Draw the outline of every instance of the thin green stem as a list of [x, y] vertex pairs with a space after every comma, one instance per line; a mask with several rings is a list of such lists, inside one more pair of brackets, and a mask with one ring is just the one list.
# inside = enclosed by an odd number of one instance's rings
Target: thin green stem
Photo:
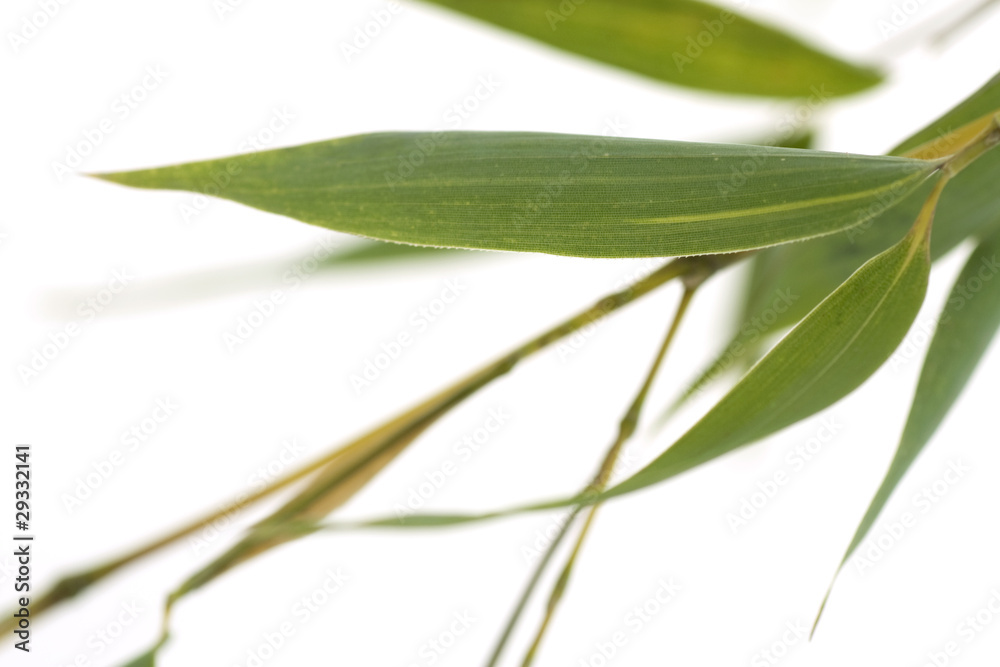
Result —
[[250, 533], [234, 547], [189, 578], [167, 597], [160, 645], [168, 637], [170, 613], [177, 601], [237, 565], [277, 545], [307, 534], [271, 533], [266, 529], [284, 522], [315, 519], [330, 512], [352, 495], [434, 422], [477, 391], [510, 371], [522, 360], [567, 335], [642, 297], [675, 278], [691, 279], [743, 259], [751, 253], [744, 252], [718, 256], [700, 256], [676, 259], [624, 289], [603, 298], [589, 308], [538, 336], [402, 414], [359, 438], [342, 450], [343, 456], [325, 463], [306, 488], [258, 525], [265, 530]]
[[[694, 289], [725, 264], [714, 264], [686, 274], [685, 279], [686, 289], [680, 306], [669, 331], [640, 390], [639, 395], [633, 402], [620, 424], [618, 437], [606, 455], [593, 480], [587, 485], [586, 490], [601, 488], [607, 483], [624, 440], [633, 433], [637, 423], [642, 403], [651, 385], [651, 377], [662, 362], [667, 349]], [[486, 667], [496, 666], [544, 571], [564, 539], [576, 518], [586, 506], [581, 505], [574, 508], [566, 518], [557, 534], [552, 540], [532, 573], [490, 655]], [[555, 608], [550, 602], [550, 612], [542, 623], [546, 624]], [[583, 540], [578, 539], [574, 551], [578, 551]], [[588, 525], [593, 518], [593, 509], [586, 520]], [[568, 573], [564, 572], [563, 578], [568, 578]], [[583, 534], [588, 530], [585, 524]]]
[[[660, 347], [640, 389], [620, 422], [617, 437], [607, 452], [598, 472], [587, 490], [599, 494], [607, 485], [622, 448], [635, 432], [645, 401], [660, 367], [686, 313], [697, 287], [708, 275], [703, 275], [688, 281], [686, 288]], [[577, 558], [593, 523], [600, 503], [591, 506], [574, 546], [549, 596], [545, 614], [533, 641], [522, 662], [522, 667], [528, 667], [532, 664], [546, 632], [564, 595]]]
[[[295, 470], [274, 482], [271, 486], [243, 498], [236, 498], [214, 511], [108, 562], [65, 576], [34, 602], [32, 612], [36, 617], [83, 592], [102, 580], [138, 560], [160, 550], [232, 513], [235, 508], [241, 510], [313, 474], [321, 484], [310, 486], [308, 496], [295, 498], [294, 507], [287, 505], [281, 509], [287, 511], [311, 504], [329, 488], [323, 472], [345, 455], [357, 451], [377, 435], [386, 443], [382, 450], [387, 449], [403, 434], [419, 427], [426, 427], [464, 399], [493, 380], [507, 373], [520, 361], [565, 336], [644, 296], [670, 280], [702, 270], [703, 265], [728, 264], [748, 253], [736, 255], [712, 256], [676, 259], [666, 264], [655, 272], [620, 291], [602, 298], [596, 304], [534, 338], [419, 405], [353, 442]], [[14, 629], [13, 616], [7, 615], [0, 623], [0, 634]]]
[[532, 573], [507, 621], [504, 628], [495, 644], [487, 663], [485, 667], [496, 667], [501, 655], [531, 596], [540, 581], [541, 577], [558, 548], [568, 533], [571, 526], [584, 507], [578, 506], [572, 510], [563, 523], [559, 531], [551, 541]]
[[945, 160], [942, 165], [942, 170], [946, 179], [952, 178], [990, 149], [1000, 143], [1000, 112], [996, 112], [987, 126], [957, 152]]

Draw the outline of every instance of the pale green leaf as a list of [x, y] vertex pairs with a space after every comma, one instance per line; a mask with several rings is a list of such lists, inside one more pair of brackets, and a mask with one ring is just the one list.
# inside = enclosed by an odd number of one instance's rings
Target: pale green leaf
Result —
[[137, 187], [208, 192], [221, 197], [339, 231], [391, 241], [423, 245], [534, 252], [587, 257], [647, 257], [722, 253], [763, 247], [823, 235], [871, 222], [864, 212], [874, 202], [898, 203], [922, 184], [938, 165], [930, 161], [767, 147], [534, 133], [449, 132], [445, 133], [393, 133], [365, 135], [257, 153], [252, 160], [236, 157], [148, 170], [98, 175], [103, 179]]

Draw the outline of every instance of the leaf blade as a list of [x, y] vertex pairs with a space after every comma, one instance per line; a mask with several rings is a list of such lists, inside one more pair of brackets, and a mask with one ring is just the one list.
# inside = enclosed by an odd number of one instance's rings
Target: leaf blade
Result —
[[[727, 253], [834, 233], [867, 222], [863, 214], [871, 202], [887, 200], [890, 207], [916, 189], [934, 170], [937, 163], [898, 157], [867, 156], [767, 147], [537, 133], [447, 132], [363, 135], [253, 154], [249, 161], [241, 156], [155, 169], [95, 175], [107, 181], [144, 188], [202, 191], [226, 173], [225, 187], [214, 187], [218, 196], [331, 229], [384, 240], [423, 245], [543, 253], [587, 257], [647, 257]], [[400, 157], [423, 145], [420, 168], [398, 173]]]

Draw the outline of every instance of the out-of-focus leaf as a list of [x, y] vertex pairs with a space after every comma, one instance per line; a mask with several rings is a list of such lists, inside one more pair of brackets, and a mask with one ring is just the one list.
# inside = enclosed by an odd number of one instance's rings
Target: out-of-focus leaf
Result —
[[898, 448], [888, 471], [854, 535], [838, 568], [838, 574], [865, 537], [906, 472], [932, 437], [964, 388], [1000, 326], [1000, 266], [997, 256], [1000, 251], [1000, 232], [995, 232], [981, 243], [971, 254], [955, 283], [940, 317], [926, 357], [908, 418]]
[[[200, 301], [254, 290], [279, 289], [296, 289], [309, 278], [337, 273], [356, 273], [364, 269], [399, 270], [402, 276], [417, 263], [429, 261], [446, 262], [460, 258], [469, 258], [473, 253], [461, 250], [381, 242], [364, 241], [342, 248], [327, 250], [320, 244], [309, 251], [276, 259], [260, 260], [161, 278], [136, 281], [102, 312], [102, 317], [124, 313], [134, 313], [176, 306], [183, 306]], [[75, 318], [80, 303], [98, 290], [92, 286], [53, 293], [46, 301], [46, 306], [52, 317], [62, 319]]]
[[550, 45], [662, 81], [695, 88], [731, 93], [783, 97], [808, 97], [821, 88], [828, 97], [861, 91], [880, 82], [882, 77], [873, 69], [860, 67], [820, 51], [794, 37], [723, 8], [693, 0], [515, 0], [429, 0], [435, 4], [459, 11]]
[[640, 257], [712, 254], [759, 248], [835, 232], [871, 221], [859, 212], [882, 200], [894, 205], [922, 184], [937, 166], [935, 162], [883, 156], [876, 157], [768, 147], [535, 133], [444, 132], [365, 135], [257, 153], [249, 164], [238, 157], [147, 170], [98, 175], [105, 180], [142, 188], [200, 191], [226, 174], [225, 186], [214, 188], [218, 196], [328, 228], [384, 240], [424, 245], [532, 252], [588, 257]]

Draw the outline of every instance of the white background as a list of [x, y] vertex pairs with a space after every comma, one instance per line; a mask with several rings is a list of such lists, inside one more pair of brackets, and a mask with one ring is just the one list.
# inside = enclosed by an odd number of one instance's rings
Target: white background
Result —
[[[16, 53], [8, 40], [39, 7], [27, 0], [6, 0], [1, 18], [3, 113], [0, 325], [0, 498], [11, 498], [14, 443], [33, 444], [35, 586], [119, 552], [249, 488], [255, 471], [277, 461], [287, 440], [306, 450], [299, 462], [355, 435], [597, 298], [650, 262], [478, 254], [468, 259], [316, 274], [294, 291], [280, 276], [322, 239], [347, 246], [350, 238], [218, 200], [186, 222], [179, 211], [191, 195], [131, 190], [52, 170], [105, 117], [114, 128], [82, 163], [81, 171], [119, 170], [233, 154], [281, 109], [295, 117], [268, 145], [277, 147], [371, 131], [445, 128], [444, 114], [490, 75], [501, 84], [461, 128], [598, 133], [614, 121], [630, 136], [725, 141], [767, 136], [791, 106], [674, 89], [587, 62], [416, 3], [409, 4], [351, 63], [340, 49], [383, 3], [248, 0], [221, 18], [210, 0], [145, 3], [105, 0], [69, 2]], [[794, 623], [810, 624], [826, 586], [894, 450], [924, 350], [896, 369], [884, 367], [865, 387], [824, 414], [842, 424], [836, 436], [736, 535], [725, 517], [777, 470], [788, 470], [786, 452], [817, 434], [823, 415], [667, 484], [604, 507], [537, 663], [580, 666], [618, 630], [629, 639], [609, 665], [750, 665]], [[296, 633], [263, 665], [429, 665], [425, 644], [447, 630], [455, 613], [471, 613], [473, 625], [434, 665], [480, 665], [530, 570], [523, 553], [558, 515], [535, 515], [442, 532], [329, 534], [277, 550], [188, 597], [177, 609], [164, 665], [246, 665], [267, 634], [292, 621]], [[954, 639], [962, 650], [949, 664], [986, 665], [1000, 652], [1000, 617], [966, 644], [956, 626], [1000, 592], [995, 375], [1000, 356], [994, 346], [967, 392], [883, 514], [890, 522], [914, 507], [912, 497], [959, 460], [971, 470], [870, 570], [844, 569], [814, 642], [792, 645], [781, 665], [920, 665]], [[345, 516], [383, 515], [450, 458], [460, 469], [426, 505], [431, 510], [485, 509], [573, 492], [592, 472], [648, 364], [679, 293], [671, 286], [602, 324], [573, 355], [549, 349], [436, 425], [346, 508]], [[885, 42], [877, 25], [893, 11], [889, 1], [756, 1], [745, 9], [855, 59], [888, 63], [888, 85], [822, 109], [821, 148], [859, 152], [883, 152], [985, 82], [998, 70], [1000, 15], [994, 10], [940, 51]], [[187, 542], [139, 564], [34, 624], [30, 656], [12, 650], [9, 636], [0, 645], [2, 665], [114, 665], [152, 642], [164, 594], [238, 534], [232, 527], [200, 554]], [[725, 341], [742, 274], [732, 270], [701, 292], [651, 397], [645, 425]], [[435, 299], [450, 278], [467, 286], [461, 297], [359, 396], [349, 381], [388, 339], [411, 329], [410, 314]], [[64, 499], [121, 444], [122, 433], [150, 417], [158, 399], [170, 399], [180, 407], [72, 512]], [[287, 297], [270, 319], [232, 353], [222, 339], [275, 288]], [[459, 460], [452, 444], [482, 424], [491, 408], [503, 408], [512, 418], [469, 462]], [[24, 382], [16, 369], [72, 321], [82, 329], [38, 376]], [[650, 458], [711, 404], [707, 394], [663, 434], [645, 428], [633, 447], [638, 457]], [[305, 624], [291, 609], [339, 567], [350, 580]], [[675, 579], [682, 591], [636, 633], [625, 614], [658, 592], [660, 578]], [[134, 277], [106, 312], [87, 322], [77, 308], [123, 270]], [[906, 28], [926, 36], [958, 2], [912, 2]], [[962, 260], [960, 251], [940, 262], [921, 322], [933, 318]], [[142, 83], [149, 66], [167, 74], [124, 119], [115, 100]], [[7, 546], [0, 549], [0, 607], [14, 603]], [[138, 604], [139, 617], [119, 634], [122, 604]], [[531, 630], [524, 631], [508, 657], [513, 665]]]

